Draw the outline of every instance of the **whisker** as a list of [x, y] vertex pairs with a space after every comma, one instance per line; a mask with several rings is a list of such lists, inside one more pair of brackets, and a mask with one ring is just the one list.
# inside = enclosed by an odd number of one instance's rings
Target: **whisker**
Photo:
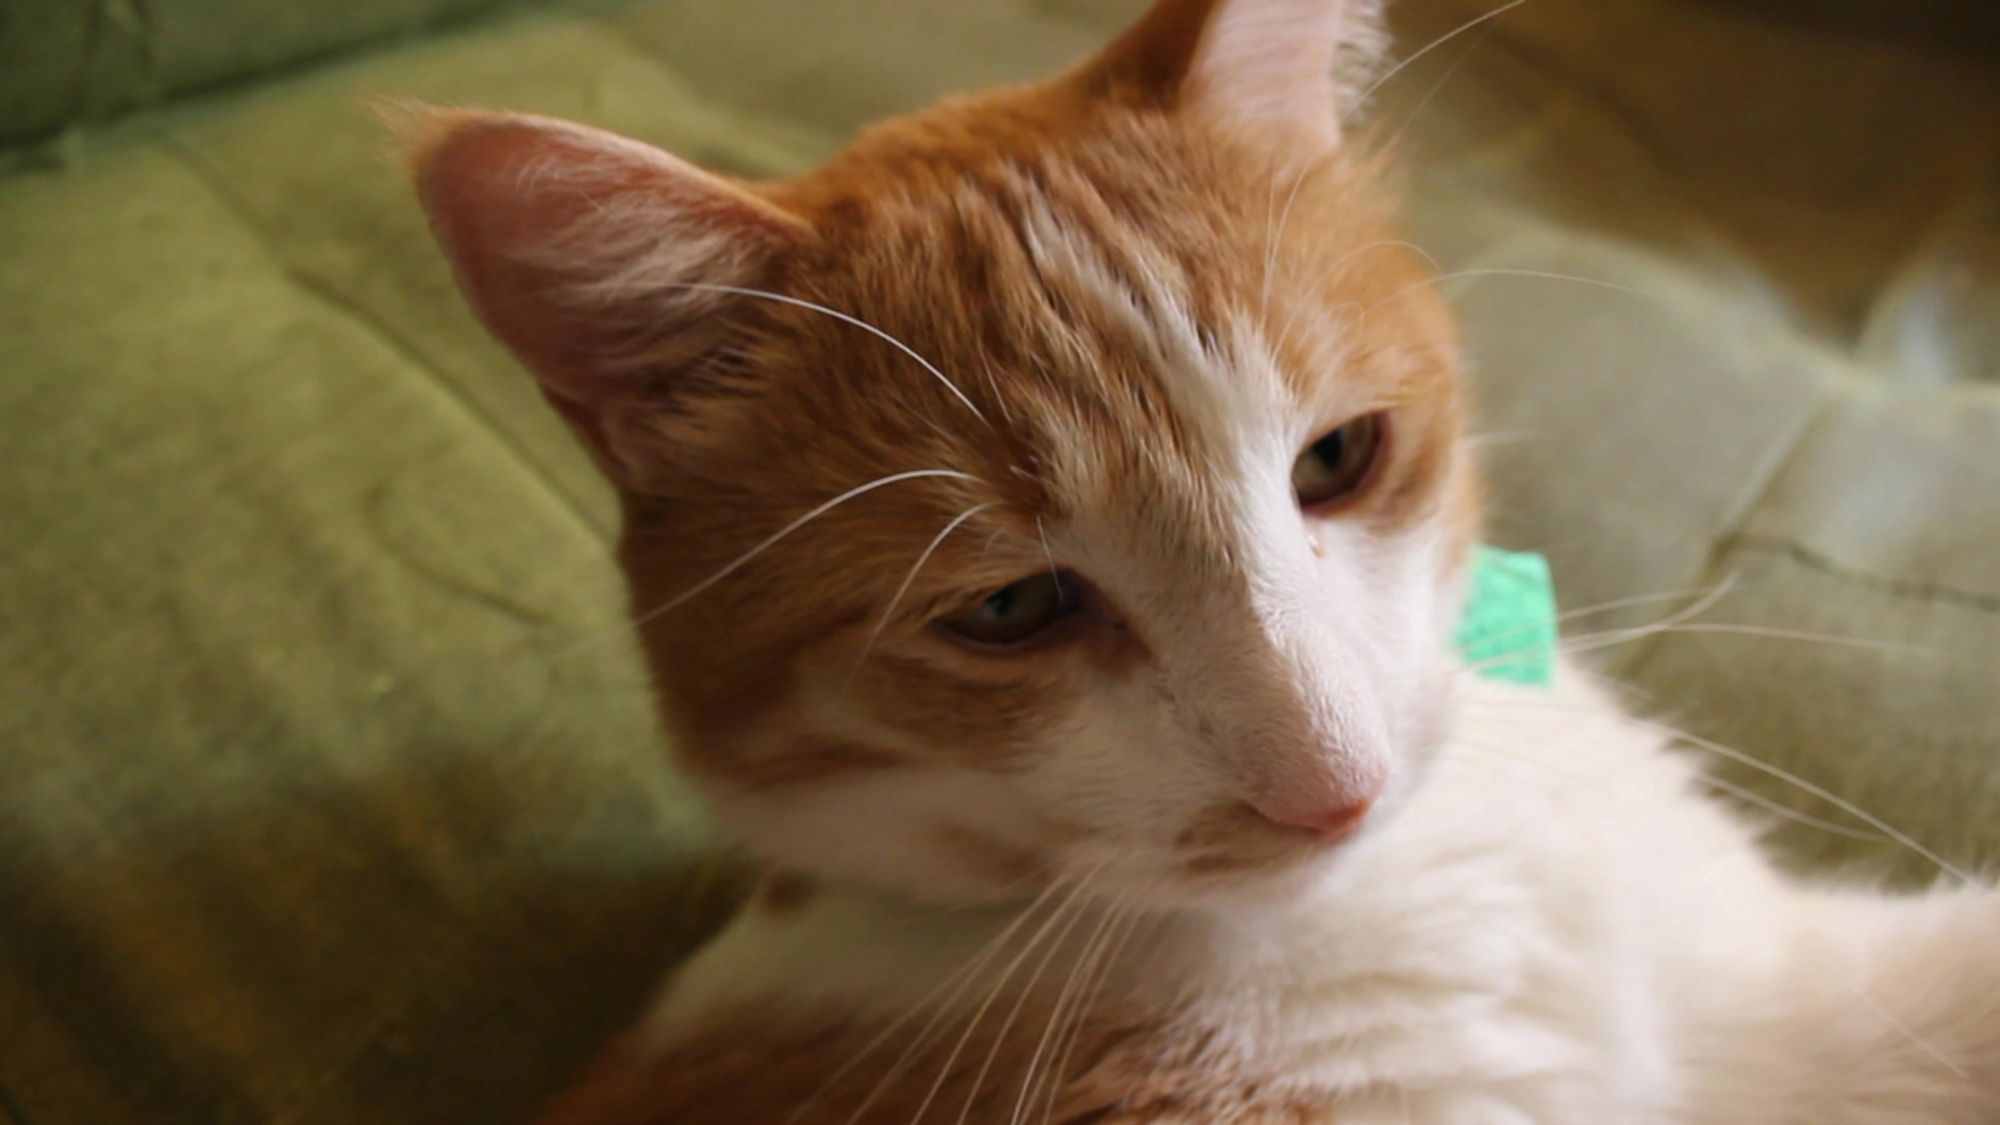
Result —
[[1698, 598], [1712, 594], [1717, 587], [1693, 587], [1641, 595], [1634, 595], [1571, 609], [1558, 614], [1556, 620], [1561, 623], [1622, 609], [1642, 607], [1689, 598]]
[[884, 1073], [854, 1114], [857, 1120], [882, 1093], [894, 1075], [900, 1075], [950, 1012], [950, 1006], [1027, 922], [1062, 887], [1062, 883], [1050, 883], [999, 933], [987, 941], [962, 965], [950, 973], [906, 1011], [865, 1043], [856, 1055], [838, 1067], [783, 1123], [792, 1125], [855, 1067], [935, 1003], [938, 1010]]
[[[1393, 151], [1415, 122], [1476, 52], [1479, 45], [1475, 43], [1451, 64], [1414, 108], [1405, 117], [1402, 123], [1382, 147]], [[1460, 28], [1453, 36], [1468, 31], [1477, 24]]]
[[[952, 1069], [986, 1014], [1020, 966], [1048, 934], [1053, 926], [1071, 906], [1079, 901], [1091, 877], [1103, 866], [1102, 861], [1099, 866], [1079, 877], [1070, 890], [1070, 894], [1052, 911], [1019, 952], [1003, 969], [992, 988], [970, 1018], [912, 1118], [912, 1125], [921, 1119], [948, 1079]], [[846, 1124], [854, 1125], [866, 1107], [865, 1103]], [[1044, 897], [1063, 884], [1058, 880], [1052, 882]]]
[[[955, 1125], [965, 1125], [980, 1090], [995, 1061], [1008, 1033], [1024, 1009], [1038, 982], [1061, 952], [1070, 933], [1085, 915], [1088, 901], [1082, 894], [1089, 881], [1087, 877], [1079, 882], [1077, 892], [1065, 906], [1074, 903], [1077, 908], [1070, 911], [1070, 918], [1056, 935], [1034, 971], [1022, 985], [1011, 1008], [996, 1033], [987, 1054], [969, 1087]], [[916, 1125], [916, 1117], [911, 1124]]]
[[1953, 1073], [1961, 1080], [1968, 1080], [1972, 1077], [1963, 1067], [1943, 1053], [1940, 1049], [1906, 1025], [1874, 999], [1865, 987], [1856, 986], [1854, 990], [1858, 999], [1920, 1050]]
[[1039, 1084], [1040, 1066], [1058, 1027], [1062, 1026], [1078, 985], [1093, 967], [1100, 946], [1111, 931], [1112, 923], [1123, 900], [1122, 895], [1106, 906], [1095, 928], [1086, 940], [1069, 972], [1050, 1012], [1048, 1021], [1027, 1066], [1021, 1090], [1010, 1117], [1010, 1125], [1021, 1125], [1023, 1114]]
[[1847, 838], [1867, 842], [1888, 842], [1888, 838], [1878, 833], [1852, 828], [1790, 808], [1779, 802], [1747, 788], [1713, 776], [1703, 775], [1699, 779], [1703, 784], [1763, 810], [1779, 818]]
[[781, 541], [813, 521], [845, 503], [886, 486], [914, 479], [939, 478], [981, 483], [978, 478], [966, 473], [944, 469], [923, 469], [892, 474], [848, 490], [808, 511], [683, 593], [613, 629], [589, 636], [558, 652], [552, 659], [565, 659], [581, 649], [606, 637], [644, 624], [675, 609], [719, 583]]
[[1076, 1013], [1067, 1032], [1061, 1038], [1052, 1068], [1048, 1072], [1048, 1094], [1044, 1125], [1052, 1120], [1062, 1091], [1063, 1078], [1081, 1040], [1084, 1025], [1130, 940], [1140, 927], [1141, 915], [1136, 911], [1127, 911], [1118, 923], [1115, 938], [1108, 942], [1080, 997]]
[[1005, 395], [1001, 393], [997, 375], [989, 358], [982, 357], [982, 364], [989, 390], [992, 394], [994, 403], [998, 406], [1003, 419], [1011, 425], [1014, 421]]
[[982, 561], [989, 559], [994, 548], [1000, 538], [1008, 533], [1009, 529], [1002, 525], [996, 527], [991, 531], [981, 547], [980, 556]]
[[1308, 164], [1297, 171], [1276, 225], [1271, 231], [1267, 248], [1258, 322], [1264, 321], [1268, 314], [1278, 256], [1294, 205], [1305, 183], [1322, 165]]
[[[1880, 833], [1883, 837], [1933, 864], [1941, 871], [1969, 885], [1977, 883], [1970, 875], [1902, 831], [1854, 803], [1798, 775], [1739, 750], [1656, 720], [1649, 720], [1648, 725], [1675, 740], [1733, 762], [1787, 784], [1834, 807]], [[1570, 713], [1589, 713], [1583, 708], [1524, 696], [1484, 702]]]
[[1047, 903], [1063, 885], [1060, 881], [1052, 881], [994, 937], [986, 942], [966, 963], [946, 977], [907, 1011], [870, 1039], [859, 1052], [838, 1068], [786, 1120], [786, 1125], [792, 1125], [842, 1078], [928, 1007], [938, 1005], [931, 1018], [884, 1073], [849, 1119], [849, 1125], [866, 1112], [895, 1076], [903, 1072], [939, 1026], [951, 1013], [951, 1005], [1037, 911]]
[[764, 290], [723, 284], [685, 282], [673, 284], [669, 287], [685, 290], [728, 294], [771, 301], [819, 313], [863, 330], [892, 346], [917, 363], [943, 386], [970, 411], [990, 428], [992, 424], [966, 394], [934, 364], [901, 340], [883, 330], [852, 315], [808, 300]]
[[1660, 729], [1680, 740], [1787, 783], [1830, 804], [1879, 832], [1967, 885], [1976, 883], [1972, 877], [1908, 835], [1852, 802], [1793, 773], [1722, 744], [1663, 724], [1653, 723]]
[[[1703, 772], [1694, 779], [1699, 783], [1761, 809], [1781, 819], [1845, 838], [1872, 843], [1894, 842], [1882, 834], [1853, 828], [1799, 811], [1754, 791]], [[1474, 738], [1462, 732], [1454, 740], [1455, 746], [1484, 752], [1518, 764], [1538, 766], [1573, 781], [1581, 781], [1585, 775], [1581, 772], [1561, 769], [1555, 762], [1526, 754], [1502, 741], [1495, 742]], [[1609, 795], [1622, 800], [1638, 800], [1643, 798], [1638, 794], [1619, 792]], [[1495, 738], [1504, 738], [1505, 731], [1495, 731]]]
[[1059, 596], [1062, 592], [1061, 574], [1055, 562], [1043, 522], [1040, 516], [1036, 516], [1036, 523], [1037, 534], [1049, 569], [1049, 573]]
[[1289, 340], [1303, 311], [1311, 306], [1310, 291], [1320, 289], [1345, 264], [1365, 252], [1379, 248], [1400, 247], [1415, 253], [1427, 263], [1434, 274], [1443, 272], [1438, 260], [1430, 252], [1410, 241], [1399, 239], [1380, 239], [1369, 242], [1345, 252], [1316, 276], [1304, 292], [1308, 299], [1295, 305], [1285, 324], [1277, 336], [1273, 349], [1274, 354], [1281, 354]]
[[1377, 309], [1408, 293], [1417, 291], [1427, 286], [1442, 286], [1452, 280], [1482, 277], [1516, 277], [1567, 282], [1634, 295], [1650, 299], [1659, 299], [1661, 295], [1655, 292], [1601, 279], [1544, 270], [1506, 267], [1477, 267], [1448, 272], [1400, 287], [1362, 311], [1363, 320]]
[[924, 565], [946, 539], [958, 528], [971, 519], [994, 506], [991, 502], [969, 508], [947, 523], [923, 550], [907, 573], [869, 635], [861, 651], [847, 675], [843, 688], [849, 685], [881, 636]]
[[[1282, 174], [1271, 176], [1267, 196], [1263, 228], [1268, 232], [1276, 230], [1276, 218], [1279, 190], [1284, 178]], [[1269, 282], [1275, 254], [1276, 243], [1274, 238], [1266, 247], [1265, 288], [1264, 308], [1268, 307]]]
[[[1577, 635], [1556, 646], [1556, 651], [1572, 656], [1611, 648], [1656, 636], [1681, 634], [1732, 636], [1758, 639], [1789, 641], [1874, 652], [1931, 657], [1941, 655], [1937, 649], [1925, 646], [1780, 628], [1726, 623], [1689, 623], [1681, 624], [1645, 626]], [[1528, 651], [1538, 646], [1526, 646], [1515, 652]], [[1507, 657], [1494, 659], [1502, 663]]]
[[1528, 0], [1511, 0], [1511, 2], [1472, 19], [1434, 40], [1422, 48], [1407, 56], [1369, 85], [1355, 100], [1356, 104], [1363, 103], [1396, 75], [1429, 53], [1456, 38], [1528, 2]]
[[1799, 641], [1869, 651], [1934, 657], [1942, 654], [1935, 647], [1898, 642], [1845, 636], [1784, 628], [1730, 623], [1690, 623], [1661, 628], [1659, 632], [1677, 634], [1742, 636], [1754, 638]]
[[[1467, 664], [1467, 669], [1475, 671], [1518, 660], [1522, 654], [1549, 650], [1568, 655], [1611, 647], [1656, 634], [1684, 623], [1713, 607], [1735, 587], [1736, 575], [1732, 572], [1694, 602], [1657, 622], [1646, 625], [1544, 641], [1518, 646], [1493, 657]], [[1540, 625], [1529, 625], [1513, 631], [1502, 633], [1501, 637], [1540, 631]]]

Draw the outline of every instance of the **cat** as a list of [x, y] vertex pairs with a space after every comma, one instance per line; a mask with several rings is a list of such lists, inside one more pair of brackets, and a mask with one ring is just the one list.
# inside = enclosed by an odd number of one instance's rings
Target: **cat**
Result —
[[789, 182], [743, 183], [585, 126], [524, 115], [427, 108], [414, 114], [407, 147], [420, 201], [474, 311], [521, 361], [618, 490], [633, 618], [680, 768], [771, 875], [731, 923], [672, 978], [654, 1010], [545, 1114], [547, 1125], [870, 1122], [1597, 1124], [2000, 1123], [2000, 896], [1969, 882], [1915, 896], [1805, 884], [1777, 872], [1742, 818], [1703, 795], [1696, 766], [1567, 661], [1544, 689], [1481, 678], [1450, 646], [1481, 511], [1453, 320], [1418, 252], [1397, 235], [1389, 154], [1349, 124], [1384, 47], [1371, 0], [1162, 0], [1097, 56], [1043, 83], [962, 98], [869, 129], [824, 166]]

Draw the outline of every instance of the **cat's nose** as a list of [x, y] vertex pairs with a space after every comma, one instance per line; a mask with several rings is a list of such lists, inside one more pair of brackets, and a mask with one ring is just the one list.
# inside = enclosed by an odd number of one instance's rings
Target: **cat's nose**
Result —
[[1334, 802], [1260, 805], [1257, 810], [1267, 819], [1280, 826], [1307, 832], [1326, 842], [1336, 841], [1351, 834], [1360, 827], [1375, 802], [1371, 795], [1342, 803]]

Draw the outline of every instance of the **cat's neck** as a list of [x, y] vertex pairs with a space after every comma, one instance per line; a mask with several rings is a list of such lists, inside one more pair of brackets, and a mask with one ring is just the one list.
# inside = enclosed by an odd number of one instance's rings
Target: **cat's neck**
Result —
[[[1533, 815], [1524, 808], [1468, 817], [1467, 803], [1487, 801], [1491, 788], [1448, 753], [1409, 804], [1284, 894], [1199, 908], [1122, 910], [1116, 898], [1052, 887], [1033, 900], [984, 905], [945, 905], [833, 882], [814, 884], [806, 894], [755, 895], [729, 929], [685, 967], [662, 1010], [662, 1020], [677, 1024], [758, 996], [785, 998], [788, 1005], [898, 1016], [919, 1006], [1060, 998], [1086, 988], [1105, 1002], [1151, 1012], [1197, 1008], [1234, 1027], [1322, 1019], [1299, 1005], [1354, 978], [1427, 979], [1439, 989], [1491, 989], [1522, 973], [1524, 951], [1506, 935], [1534, 930], [1507, 920], [1536, 906], [1522, 901], [1514, 815]], [[1437, 918], [1481, 917], [1485, 924], [1455, 930], [1442, 945]]]

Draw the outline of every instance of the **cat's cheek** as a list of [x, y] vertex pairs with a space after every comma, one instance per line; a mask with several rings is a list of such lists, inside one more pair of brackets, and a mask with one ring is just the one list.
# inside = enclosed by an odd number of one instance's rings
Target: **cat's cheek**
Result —
[[1205, 760], [1200, 746], [1178, 725], [1176, 708], [1149, 688], [1142, 676], [1107, 687], [1066, 722], [1053, 752], [1020, 779], [1040, 815], [1071, 829], [1062, 838], [1062, 861], [1068, 874], [1091, 877], [1113, 891], [1170, 881], [1179, 863], [1175, 841], [1202, 812], [1233, 799], [1228, 783]]
[[760, 857], [786, 869], [881, 886], [930, 899], [957, 901], [1010, 898], [1036, 890], [1054, 864], [1060, 834], [1006, 780], [947, 766], [908, 763], [842, 773], [813, 783], [756, 791], [737, 786], [710, 787], [710, 806], [726, 831]]

